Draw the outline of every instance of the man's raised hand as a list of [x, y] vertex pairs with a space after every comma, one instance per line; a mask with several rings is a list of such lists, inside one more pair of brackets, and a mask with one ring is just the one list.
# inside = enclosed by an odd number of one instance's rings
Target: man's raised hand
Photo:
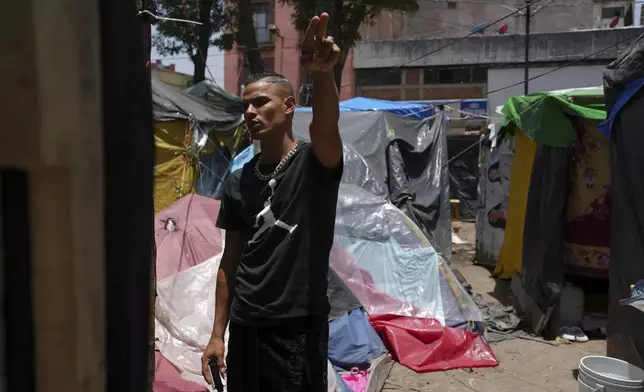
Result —
[[340, 55], [340, 49], [334, 42], [333, 37], [326, 36], [326, 33], [329, 17], [328, 13], [322, 13], [319, 17], [315, 16], [311, 20], [301, 44], [301, 61], [303, 66], [310, 71], [319, 72], [331, 72]]

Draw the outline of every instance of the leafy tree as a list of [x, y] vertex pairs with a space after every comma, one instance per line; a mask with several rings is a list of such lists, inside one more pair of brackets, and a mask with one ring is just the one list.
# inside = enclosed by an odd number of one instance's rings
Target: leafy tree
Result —
[[360, 29], [361, 25], [374, 25], [382, 11], [394, 11], [415, 12], [419, 9], [418, 0], [278, 0], [282, 3], [293, 6], [294, 10], [292, 17], [293, 24], [297, 30], [304, 32], [308, 26], [311, 18], [326, 11], [330, 16], [330, 22], [328, 28], [328, 35], [332, 36], [342, 51], [338, 62], [335, 67], [334, 71], [336, 86], [340, 89], [343, 69], [349, 52], [361, 38]]
[[158, 2], [156, 11], [157, 15], [169, 18], [182, 19], [201, 22], [201, 25], [172, 21], [159, 20], [156, 24], [158, 34], [153, 39], [154, 45], [159, 53], [164, 56], [182, 54], [187, 54], [195, 66], [193, 82], [197, 83], [205, 79], [206, 64], [209, 48], [214, 45], [223, 49], [228, 49], [233, 45], [228, 35], [217, 34], [226, 23], [226, 19], [223, 10], [223, 3], [218, 0], [162, 0]]

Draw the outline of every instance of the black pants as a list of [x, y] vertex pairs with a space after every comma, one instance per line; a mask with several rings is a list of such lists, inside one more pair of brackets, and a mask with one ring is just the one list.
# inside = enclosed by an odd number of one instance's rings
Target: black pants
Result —
[[327, 392], [328, 320], [324, 317], [308, 317], [290, 321], [279, 325], [267, 327], [251, 327], [239, 325], [231, 321], [227, 361], [227, 392]]

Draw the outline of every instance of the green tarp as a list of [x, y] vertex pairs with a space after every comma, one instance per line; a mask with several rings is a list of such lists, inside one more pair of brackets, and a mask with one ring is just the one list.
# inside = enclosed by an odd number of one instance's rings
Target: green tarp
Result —
[[606, 119], [606, 114], [603, 101], [603, 88], [598, 88], [563, 90], [544, 93], [536, 93], [525, 96], [510, 97], [503, 107], [502, 112], [505, 117], [505, 121], [501, 128], [502, 132], [510, 130], [509, 125], [513, 124], [522, 131], [536, 143], [554, 147], [566, 147], [573, 143], [577, 140], [577, 133], [570, 117], [580, 117], [600, 121]]

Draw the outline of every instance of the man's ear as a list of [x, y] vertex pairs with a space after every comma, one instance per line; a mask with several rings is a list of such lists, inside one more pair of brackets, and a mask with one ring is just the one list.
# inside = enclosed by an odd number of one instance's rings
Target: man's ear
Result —
[[289, 96], [284, 102], [286, 106], [286, 113], [288, 114], [292, 114], [295, 110], [296, 106], [295, 99], [293, 96]]

